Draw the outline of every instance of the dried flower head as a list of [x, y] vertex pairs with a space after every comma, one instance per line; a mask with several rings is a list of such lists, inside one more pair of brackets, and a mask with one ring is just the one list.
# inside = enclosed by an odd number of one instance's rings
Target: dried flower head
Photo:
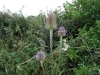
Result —
[[45, 59], [45, 55], [43, 51], [39, 51], [36, 55], [36, 60], [41, 61], [43, 61]]
[[48, 16], [46, 19], [46, 25], [45, 23], [46, 28], [52, 30], [56, 29], [57, 25], [56, 22], [56, 18], [53, 12], [51, 12], [47, 14]]
[[58, 34], [58, 36], [65, 36], [66, 35], [66, 31], [64, 27], [59, 27]]
[[55, 58], [58, 58], [60, 56], [61, 50], [56, 50], [52, 52], [52, 56]]

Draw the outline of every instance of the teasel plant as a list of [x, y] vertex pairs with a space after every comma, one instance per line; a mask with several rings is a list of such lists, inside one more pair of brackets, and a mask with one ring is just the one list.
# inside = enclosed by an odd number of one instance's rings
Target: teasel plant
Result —
[[24, 62], [18, 64], [17, 67], [21, 72], [22, 68], [21, 70], [20, 66], [25, 64], [34, 59], [35, 59], [40, 62], [40, 64], [44, 72], [46, 72], [44, 70], [43, 63], [46, 57], [45, 53], [42, 51], [38, 51], [36, 55], [35, 55], [31, 58], [27, 60]]
[[64, 27], [62, 25], [60, 28], [59, 26], [58, 35], [59, 37], [60, 35], [60, 52], [62, 49], [62, 42], [63, 36], [67, 35], [66, 34], [66, 31]]
[[[59, 55], [58, 64], [59, 66], [60, 60], [62, 49], [62, 42], [63, 36], [67, 35], [66, 34], [66, 31], [64, 27], [62, 25], [60, 28], [59, 26], [58, 35], [59, 37], [60, 35], [60, 44]], [[56, 75], [58, 75], [58, 67], [57, 65]]]
[[53, 42], [52, 37], [53, 39], [53, 30], [57, 28], [56, 17], [52, 11], [50, 11], [47, 15], [45, 26], [46, 28], [50, 30], [50, 52], [52, 52]]
[[45, 59], [45, 53], [42, 51], [38, 51], [40, 52], [37, 52], [36, 56], [36, 60], [40, 61], [41, 66], [43, 69], [43, 63]]

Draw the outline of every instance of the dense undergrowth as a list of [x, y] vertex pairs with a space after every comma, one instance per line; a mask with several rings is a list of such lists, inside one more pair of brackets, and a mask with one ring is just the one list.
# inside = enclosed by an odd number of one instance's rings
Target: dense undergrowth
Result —
[[[53, 33], [53, 51], [54, 52], [50, 53], [49, 39], [49, 32], [50, 31], [45, 28], [45, 23], [46, 15], [43, 13], [41, 13], [37, 16], [31, 16], [25, 17], [20, 13], [21, 14], [12, 13], [9, 11], [0, 12], [0, 75], [99, 75], [100, 73], [100, 12], [99, 14], [100, 8], [100, 4], [99, 0], [83, 0], [77, 0], [71, 4], [66, 2], [64, 6], [65, 11], [61, 11], [60, 9], [54, 11], [55, 14], [57, 19], [57, 28]], [[63, 37], [63, 49], [61, 55], [59, 56], [59, 43], [60, 39], [57, 33], [58, 29], [59, 26], [64, 26], [67, 31], [66, 36]], [[40, 62], [33, 58], [37, 53], [40, 50], [44, 52], [45, 52], [46, 57], [43, 63], [43, 68], [40, 63]], [[68, 44], [70, 47], [67, 49]], [[59, 63], [59, 58], [60, 56], [60, 61]]]

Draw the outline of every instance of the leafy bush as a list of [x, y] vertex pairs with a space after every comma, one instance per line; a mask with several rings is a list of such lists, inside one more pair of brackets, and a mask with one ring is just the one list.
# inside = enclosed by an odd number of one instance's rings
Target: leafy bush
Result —
[[[56, 14], [58, 26], [59, 28], [62, 24], [67, 30], [67, 34], [62, 38], [63, 42], [60, 41], [56, 31], [59, 29], [54, 30], [53, 35], [54, 33], [53, 40], [53, 45], [52, 52], [50, 52], [49, 43], [49, 30], [45, 29], [45, 23], [46, 15], [42, 13], [41, 13], [37, 16], [32, 16], [24, 17], [21, 12], [20, 14], [12, 13], [9, 11], [4, 12], [0, 12], [0, 74], [3, 75], [99, 75], [100, 65], [100, 23], [99, 18], [100, 14], [98, 13], [99, 9], [98, 8], [100, 7], [94, 8], [90, 8], [92, 4], [92, 0], [83, 1], [79, 0], [78, 0], [73, 3], [74, 4], [70, 4], [68, 3], [64, 4], [65, 12], [59, 10], [55, 10], [54, 13]], [[35, 58], [35, 54], [36, 56], [38, 51], [42, 51], [44, 52], [46, 56], [44, 62], [38, 61]], [[85, 3], [87, 3], [90, 2], [88, 6], [89, 8], [85, 8], [84, 2]], [[94, 14], [99, 15], [94, 17], [95, 19], [92, 18]], [[98, 4], [98, 0], [97, 0], [93, 2]], [[81, 9], [77, 7], [81, 5]], [[81, 10], [82, 9], [85, 12], [81, 12]], [[86, 17], [90, 17], [91, 18], [86, 18]], [[93, 5], [96, 6], [96, 4]], [[88, 13], [88, 14], [85, 13], [89, 12]], [[95, 10], [98, 9], [97, 11]]]

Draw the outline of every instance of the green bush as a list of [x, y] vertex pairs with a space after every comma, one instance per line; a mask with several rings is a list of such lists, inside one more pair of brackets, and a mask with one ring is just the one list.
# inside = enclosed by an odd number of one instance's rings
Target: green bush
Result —
[[[53, 44], [53, 50], [50, 54], [49, 41], [49, 30], [45, 29], [45, 23], [46, 15], [42, 13], [41, 13], [37, 16], [32, 16], [24, 17], [22, 14], [12, 13], [9, 11], [4, 12], [0, 12], [0, 74], [3, 75], [95, 75], [99, 74], [100, 64], [100, 20], [99, 18], [100, 14], [98, 13], [100, 4], [97, 8], [92, 8], [90, 7], [92, 4], [92, 0], [82, 1], [83, 0], [78, 0], [72, 4], [68, 3], [64, 4], [64, 8], [65, 10], [64, 12], [60, 10], [55, 10], [54, 13], [56, 14], [58, 26], [59, 28], [62, 24], [67, 30], [67, 32], [66, 37], [65, 35], [63, 39], [62, 48], [61, 55], [60, 54], [59, 38], [57, 34], [58, 27], [55, 31], [54, 29]], [[46, 58], [42, 64], [34, 58], [34, 57], [39, 50], [45, 51]], [[99, 0], [94, 1], [95, 5], [94, 3], [94, 7], [96, 7], [99, 2], [98, 3]], [[84, 3], [88, 3], [85, 5], [89, 8], [86, 8]], [[77, 7], [81, 5], [81, 9]], [[85, 12], [81, 12], [81, 10], [82, 9]], [[67, 48], [69, 44], [70, 48]]]

